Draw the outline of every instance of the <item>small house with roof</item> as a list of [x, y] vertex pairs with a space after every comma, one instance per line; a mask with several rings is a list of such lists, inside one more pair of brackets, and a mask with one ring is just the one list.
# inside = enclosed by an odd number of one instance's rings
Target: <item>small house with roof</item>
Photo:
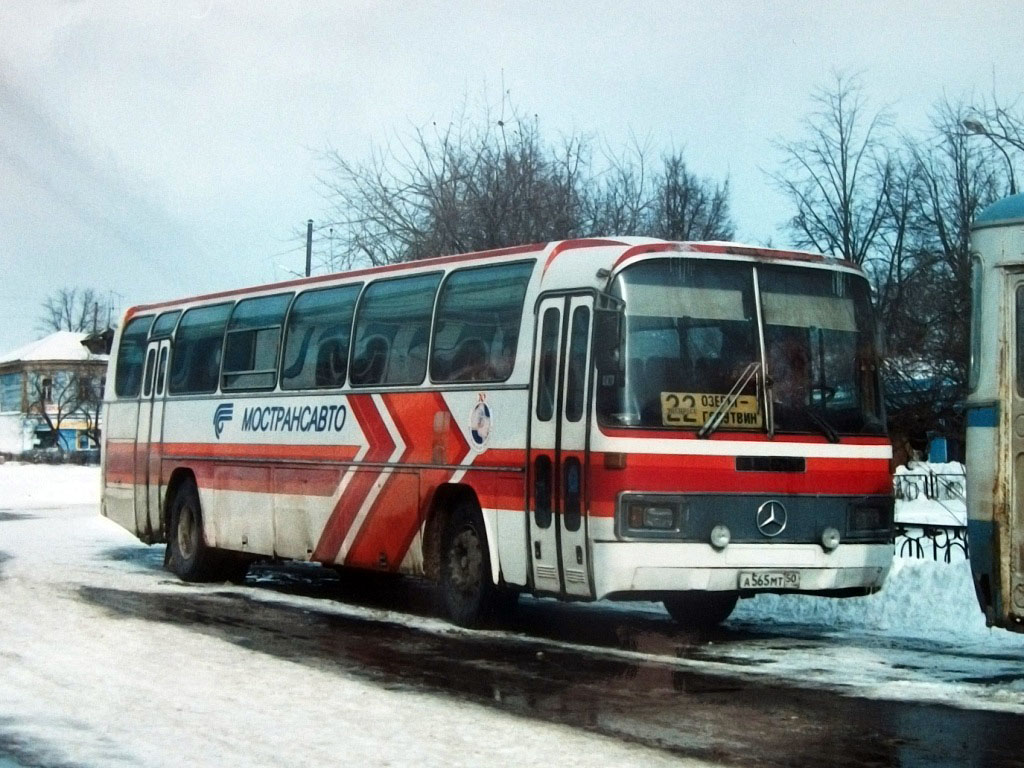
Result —
[[108, 355], [95, 353], [84, 345], [87, 333], [59, 331], [0, 356], [0, 453], [17, 455], [36, 449], [50, 449], [65, 453], [98, 449], [103, 387]]

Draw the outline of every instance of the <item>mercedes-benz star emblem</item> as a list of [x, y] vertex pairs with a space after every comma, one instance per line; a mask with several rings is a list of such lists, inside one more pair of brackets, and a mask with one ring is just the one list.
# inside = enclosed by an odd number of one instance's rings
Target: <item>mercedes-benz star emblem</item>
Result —
[[774, 500], [770, 500], [763, 503], [758, 507], [756, 515], [756, 524], [761, 533], [767, 537], [776, 537], [784, 531], [788, 522], [787, 511], [781, 502]]

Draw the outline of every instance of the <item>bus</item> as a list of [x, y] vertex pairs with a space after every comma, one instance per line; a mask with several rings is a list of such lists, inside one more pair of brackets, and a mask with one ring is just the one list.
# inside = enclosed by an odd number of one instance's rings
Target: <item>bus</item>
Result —
[[105, 405], [102, 513], [147, 542], [167, 542], [165, 565], [184, 580], [223, 579], [257, 558], [276, 558], [423, 576], [435, 581], [443, 613], [456, 624], [478, 626], [510, 607], [522, 592], [568, 600], [660, 600], [680, 624], [705, 627], [726, 619], [740, 598], [763, 592], [840, 596], [864, 595], [880, 588], [892, 563], [891, 447], [886, 434], [870, 287], [858, 266], [829, 257], [718, 242], [672, 242], [643, 238], [591, 238], [440, 257], [133, 307], [127, 311], [114, 340]]
[[968, 537], [971, 566], [976, 593], [988, 625], [1024, 632], [1024, 437], [1024, 195], [1017, 194], [990, 205], [976, 217], [971, 230], [972, 274], [971, 281], [972, 313], [966, 422]]

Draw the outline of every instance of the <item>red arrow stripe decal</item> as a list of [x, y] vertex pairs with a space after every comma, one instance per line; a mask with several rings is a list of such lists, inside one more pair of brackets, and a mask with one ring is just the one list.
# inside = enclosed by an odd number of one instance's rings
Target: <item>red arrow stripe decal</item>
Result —
[[[410, 472], [396, 471], [389, 477], [360, 528], [346, 557], [346, 564], [379, 568], [382, 554], [389, 570], [397, 570], [420, 528], [427, 504], [437, 486], [451, 479], [451, 470], [439, 469]], [[386, 395], [382, 398], [406, 446], [399, 462], [426, 464], [432, 463], [435, 439], [444, 439], [446, 462], [460, 464], [470, 450], [454, 419], [449, 419], [443, 436], [435, 435], [435, 416], [449, 413], [444, 397], [436, 393]]]
[[[334, 508], [311, 559], [322, 562], [334, 562], [349, 530], [373, 485], [382, 472], [379, 468], [356, 469], [348, 486]], [[369, 444], [368, 451], [360, 461], [372, 463], [381, 463], [389, 460], [396, 446], [370, 395], [353, 395], [348, 398], [350, 408]]]

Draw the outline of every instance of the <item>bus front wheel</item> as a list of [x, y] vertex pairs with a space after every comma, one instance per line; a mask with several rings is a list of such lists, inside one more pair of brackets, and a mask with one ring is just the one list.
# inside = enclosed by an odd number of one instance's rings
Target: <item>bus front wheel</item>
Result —
[[440, 596], [444, 613], [453, 623], [467, 627], [474, 627], [485, 623], [493, 614], [501, 601], [498, 588], [493, 582], [486, 533], [481, 513], [474, 504], [462, 500], [452, 511], [444, 527], [441, 542]]
[[676, 623], [686, 628], [700, 629], [713, 627], [725, 621], [734, 609], [738, 601], [738, 594], [734, 592], [708, 592], [695, 591], [677, 593], [667, 597], [663, 601], [664, 606]]
[[193, 479], [189, 478], [183, 481], [175, 493], [170, 510], [168, 538], [167, 568], [185, 581], [206, 581], [212, 577], [215, 555], [215, 551], [206, 545], [203, 534], [203, 517], [197, 488]]

